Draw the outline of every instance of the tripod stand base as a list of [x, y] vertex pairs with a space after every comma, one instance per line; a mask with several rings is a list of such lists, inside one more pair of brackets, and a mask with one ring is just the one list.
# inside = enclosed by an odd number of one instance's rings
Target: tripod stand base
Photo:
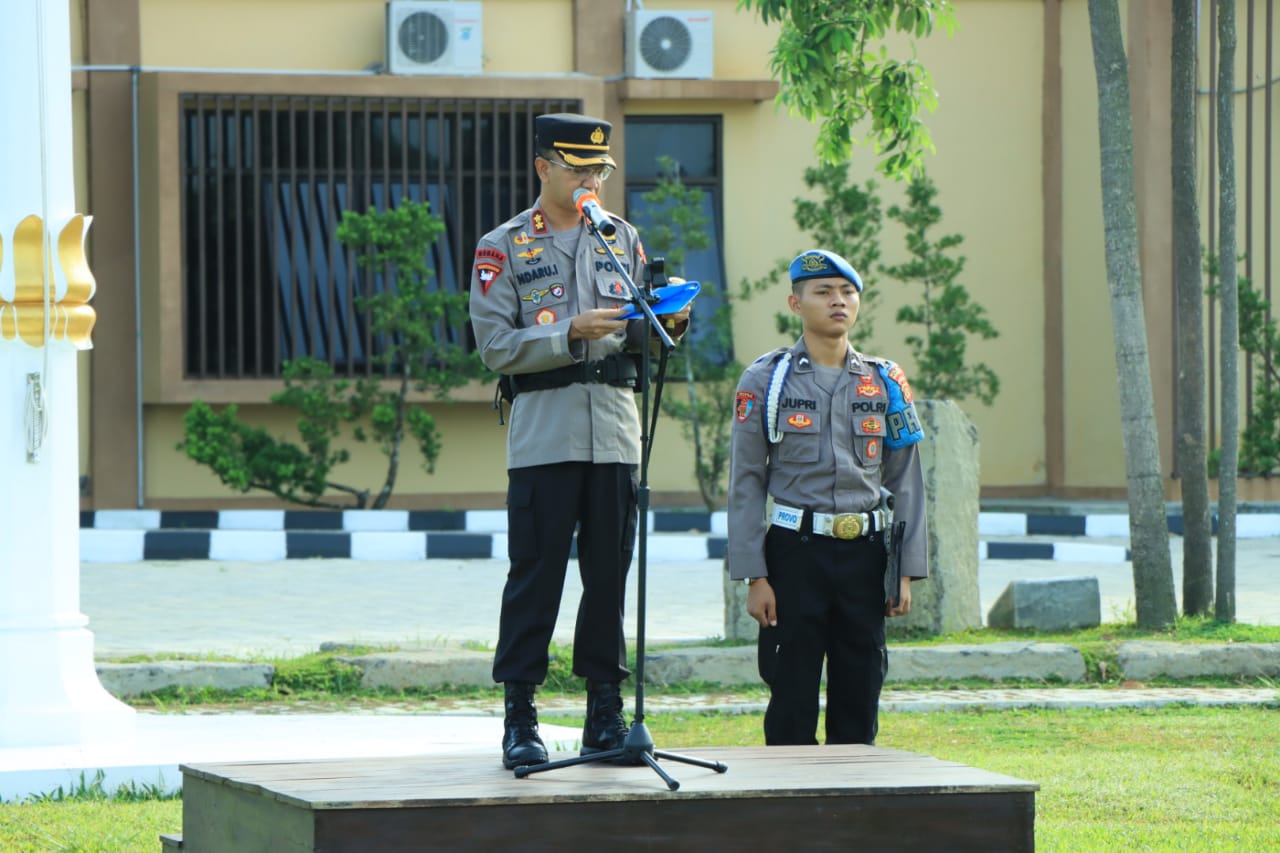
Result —
[[576, 765], [601, 762], [624, 765], [637, 766], [647, 765], [663, 779], [670, 791], [679, 790], [679, 783], [659, 766], [657, 759], [664, 759], [688, 764], [724, 773], [729, 768], [723, 763], [698, 759], [657, 750], [651, 735], [643, 722], [637, 721], [632, 724], [622, 747], [536, 765], [518, 765], [513, 771], [516, 778], [524, 778], [532, 774]]

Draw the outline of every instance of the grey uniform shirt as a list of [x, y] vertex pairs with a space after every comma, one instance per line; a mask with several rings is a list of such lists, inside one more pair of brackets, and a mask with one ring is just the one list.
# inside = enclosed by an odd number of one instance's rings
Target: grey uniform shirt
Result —
[[[766, 513], [767, 498], [791, 507], [825, 513], [867, 512], [878, 504], [882, 485], [895, 495], [895, 519], [907, 522], [901, 562], [903, 577], [928, 577], [925, 496], [917, 443], [889, 450], [891, 387], [898, 404], [911, 407], [911, 421], [916, 421], [905, 377], [892, 362], [863, 355], [850, 347], [847, 365], [831, 391], [824, 391], [802, 340], [791, 349], [791, 365], [779, 398], [777, 428], [783, 437], [777, 445], [770, 442], [766, 422], [767, 395], [774, 368], [786, 350], [769, 353], [745, 369], [738, 386], [735, 417], [732, 426], [728, 512], [728, 563], [731, 578], [765, 577], [764, 535], [769, 522]], [[886, 381], [881, 368], [901, 378]]]
[[[608, 240], [608, 254], [582, 224], [570, 231], [553, 231], [544, 212], [536, 207], [526, 210], [482, 237], [477, 246], [470, 297], [470, 314], [482, 360], [491, 370], [506, 374], [534, 373], [600, 358], [623, 349], [637, 349], [645, 328], [642, 321], [632, 321], [625, 330], [594, 341], [568, 341], [571, 318], [586, 309], [622, 305], [630, 300], [627, 287], [617, 270], [620, 264], [637, 283], [644, 257], [637, 233], [629, 223], [613, 216], [618, 232]], [[561, 388], [519, 393], [508, 421], [507, 468], [513, 468], [572, 461], [639, 464], [640, 458], [640, 426], [633, 390], [599, 383], [578, 383]]]

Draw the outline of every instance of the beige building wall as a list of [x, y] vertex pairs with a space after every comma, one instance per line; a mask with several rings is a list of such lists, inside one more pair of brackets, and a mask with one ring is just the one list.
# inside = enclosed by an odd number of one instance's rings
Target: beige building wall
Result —
[[[925, 160], [944, 218], [932, 235], [961, 234], [967, 263], [961, 281], [987, 310], [1001, 337], [970, 343], [969, 358], [993, 366], [1002, 383], [995, 405], [962, 404], [980, 432], [982, 485], [986, 494], [1122, 495], [1124, 475], [1101, 212], [1096, 91], [1086, 0], [958, 0], [955, 36], [938, 34], [915, 47], [940, 92], [937, 111], [925, 117], [938, 150]], [[384, 59], [384, 0], [137, 0], [142, 63], [149, 68], [335, 73], [315, 85], [334, 87]], [[814, 164], [815, 129], [772, 103], [705, 85], [632, 86], [607, 83], [601, 111], [618, 124], [628, 115], [719, 115], [724, 123], [724, 252], [730, 289], [810, 246], [793, 222], [792, 199], [805, 193], [803, 171]], [[575, 56], [607, 79], [621, 71], [620, 32], [600, 31], [598, 43], [574, 45], [575, 21], [585, 7], [570, 0], [485, 0], [483, 32], [486, 80], [544, 78], [573, 80]], [[457, 394], [463, 404], [431, 407], [444, 432], [444, 459], [431, 477], [422, 471], [414, 450], [406, 455], [396, 490], [399, 505], [494, 506], [503, 500], [505, 433], [491, 407], [492, 387], [478, 385]], [[157, 353], [147, 351], [145, 491], [149, 505], [216, 504], [240, 499], [175, 451], [186, 405], [159, 390]], [[736, 0], [648, 0], [646, 10], [705, 8], [715, 13], [716, 81], [766, 81], [775, 32], [736, 8]], [[662, 422], [651, 477], [656, 502], [697, 504], [690, 451], [676, 423]], [[1147, 279], [1149, 334], [1163, 432], [1173, 409], [1167, 272]], [[736, 352], [741, 361], [785, 343], [774, 330], [773, 314], [784, 306], [783, 292], [738, 302], [735, 319]], [[1145, 41], [1130, 46], [1139, 84], [1152, 87], [1141, 109], [1159, 112], [1158, 28], [1143, 16], [1160, 17], [1158, 0], [1131, 0], [1121, 11]], [[881, 290], [872, 350], [915, 370], [892, 316], [919, 292], [879, 277]], [[885, 207], [904, 201], [903, 188], [874, 174], [874, 153], [862, 147], [852, 155], [852, 179], [876, 179]], [[1139, 138], [1143, 191], [1160, 198], [1159, 127]], [[347, 479], [379, 484], [386, 464], [376, 450], [355, 445]], [[263, 404], [261, 390], [246, 395], [242, 412], [283, 435], [290, 432], [290, 417]], [[144, 242], [168, 212], [157, 204], [158, 176], [144, 173]], [[396, 92], [439, 91], [442, 79], [372, 78]], [[902, 232], [886, 222], [882, 262], [905, 260]], [[162, 315], [153, 299], [144, 299], [144, 338], [151, 347]], [[1060, 51], [1061, 93], [1046, 74], [1045, 52]], [[153, 294], [165, 275], [144, 249], [147, 289]], [[1055, 170], [1056, 145], [1061, 151], [1060, 195], [1047, 195], [1046, 169]], [[234, 90], [238, 79], [195, 75], [204, 87]], [[143, 115], [144, 144], [156, 144], [156, 116]], [[1060, 117], [1060, 139], [1045, 140], [1046, 114]], [[624, 175], [618, 176], [604, 199], [619, 208]], [[1259, 216], [1251, 232], [1258, 251], [1267, 239]], [[1237, 121], [1243, 158], [1243, 111], [1237, 106]], [[1060, 271], [1045, 261], [1060, 249]], [[1210, 72], [1201, 65], [1201, 86], [1210, 85]], [[600, 0], [622, 13], [623, 0]], [[1061, 347], [1048, 331], [1061, 324]], [[1060, 274], [1062, 294], [1056, 301], [1054, 279]], [[1202, 162], [1209, 142], [1204, 118]]]
[[[141, 26], [143, 61], [146, 66], [245, 70], [358, 72], [385, 61], [385, 0], [141, 0]], [[569, 0], [485, 0], [483, 9], [484, 73], [556, 74], [572, 72], [573, 3]]]
[[1065, 435], [1065, 482], [1079, 488], [1123, 485], [1124, 467], [1109, 296], [1104, 251], [1097, 121], [1098, 107], [1086, 0], [1069, 0], [1062, 4], [1063, 128], [1072, 129], [1064, 134], [1063, 191], [1063, 284]]
[[[932, 73], [939, 98], [937, 110], [925, 118], [938, 152], [925, 158], [926, 170], [939, 191], [934, 203], [942, 210], [942, 220], [931, 232], [932, 241], [957, 233], [965, 239], [952, 253], [966, 258], [965, 270], [958, 280], [982, 306], [1000, 335], [991, 341], [970, 340], [965, 358], [972, 363], [985, 362], [1000, 376], [1000, 393], [990, 407], [973, 398], [960, 404], [980, 432], [982, 484], [987, 487], [1034, 487], [1045, 483], [1043, 314], [1044, 294], [1041, 264], [1044, 201], [1041, 192], [1042, 38], [1042, 4], [1009, 0], [957, 3], [958, 28], [950, 39], [942, 33], [918, 43], [919, 60]], [[922, 299], [922, 287], [881, 279], [889, 297], [878, 310], [877, 341], [885, 354], [914, 369], [902, 338], [913, 331], [891, 322], [899, 306]], [[908, 258], [900, 227], [886, 227], [883, 253], [886, 264], [900, 263]], [[886, 206], [906, 202], [904, 188], [881, 182]]]

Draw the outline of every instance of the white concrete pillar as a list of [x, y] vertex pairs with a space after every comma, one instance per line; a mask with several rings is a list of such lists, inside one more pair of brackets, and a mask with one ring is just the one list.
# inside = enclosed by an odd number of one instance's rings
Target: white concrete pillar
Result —
[[[88, 219], [75, 213], [72, 149], [69, 6], [66, 0], [10, 0], [0, 7], [0, 119], [6, 129], [0, 136], [0, 748], [121, 742], [134, 736], [134, 711], [104, 691], [94, 669], [93, 640], [80, 606], [77, 350], [90, 348], [94, 313], [88, 303], [95, 285], [83, 251]], [[42, 415], [48, 429], [38, 428]]]

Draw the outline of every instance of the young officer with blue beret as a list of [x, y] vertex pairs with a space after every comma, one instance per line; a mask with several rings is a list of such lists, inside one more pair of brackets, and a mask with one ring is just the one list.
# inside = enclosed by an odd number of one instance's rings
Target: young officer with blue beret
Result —
[[[505, 691], [504, 766], [537, 765], [549, 760], [538, 730], [534, 694], [547, 675], [549, 646], [560, 607], [567, 564], [576, 529], [579, 570], [583, 587], [573, 644], [573, 673], [587, 679], [587, 706], [582, 739], [583, 755], [622, 747], [627, 731], [619, 683], [628, 675], [623, 627], [625, 584], [636, 536], [640, 423], [635, 399], [636, 359], [645, 335], [644, 321], [618, 319], [629, 307], [630, 293], [617, 271], [620, 266], [638, 283], [646, 258], [636, 230], [620, 217], [608, 214], [616, 230], [602, 249], [575, 203], [575, 191], [597, 193], [617, 165], [609, 153], [611, 124], [595, 117], [563, 113], [535, 117], [534, 163], [541, 189], [533, 205], [482, 237], [477, 245], [470, 296], [471, 319], [481, 357], [489, 368], [506, 376], [514, 393], [507, 441], [509, 574], [504, 588], [493, 676]], [[674, 338], [685, 332], [689, 308], [662, 319]]]
[[[746, 610], [760, 624], [759, 671], [772, 690], [763, 728], [767, 745], [815, 745], [823, 664], [827, 671], [826, 742], [874, 744], [878, 728], [878, 702], [887, 668], [885, 617], [906, 614], [911, 607], [911, 580], [928, 576], [923, 478], [918, 450], [922, 435], [907, 377], [895, 362], [858, 353], [847, 339], [859, 312], [862, 279], [844, 258], [823, 249], [801, 253], [790, 265], [789, 308], [803, 321], [803, 335], [796, 344], [764, 355], [745, 370], [738, 385], [732, 434], [728, 516], [728, 564], [731, 577], [751, 584]], [[893, 494], [893, 521], [905, 523], [899, 588], [886, 596], [886, 529], [889, 519], [880, 499], [882, 487]]]

